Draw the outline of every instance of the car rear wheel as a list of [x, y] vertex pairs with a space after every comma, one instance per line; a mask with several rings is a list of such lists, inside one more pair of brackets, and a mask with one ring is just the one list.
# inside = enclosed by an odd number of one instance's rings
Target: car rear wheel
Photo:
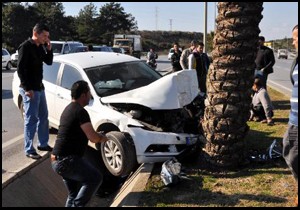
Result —
[[129, 134], [127, 134], [115, 131], [113, 131], [106, 134], [106, 135], [109, 140], [105, 143], [101, 143], [101, 155], [104, 163], [107, 169], [115, 176], [125, 176], [130, 174], [134, 170], [137, 165], [136, 154], [135, 147], [131, 138]]
[[10, 70], [12, 67], [12, 63], [9, 61], [6, 66], [6, 70]]

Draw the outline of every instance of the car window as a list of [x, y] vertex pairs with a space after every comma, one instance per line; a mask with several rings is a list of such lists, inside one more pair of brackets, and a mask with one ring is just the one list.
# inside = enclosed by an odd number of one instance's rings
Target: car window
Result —
[[53, 53], [61, 53], [63, 45], [64, 44], [52, 43], [51, 43], [53, 51]]
[[66, 54], [70, 52], [69, 44], [65, 44], [63, 54]]
[[105, 65], [103, 66], [85, 69], [86, 73], [94, 88], [98, 95], [102, 97], [119, 93], [127, 91], [141, 87], [149, 84], [153, 82], [162, 77], [159, 73], [154, 70], [142, 61], [136, 61], [134, 62], [128, 62], [115, 64]]
[[7, 51], [6, 50], [2, 50], [2, 56], [7, 55], [9, 55]]
[[71, 90], [71, 88], [74, 82], [78, 81], [83, 79], [81, 75], [77, 69], [69, 65], [65, 65], [63, 71], [62, 79], [61, 82], [61, 86], [64, 88]]
[[48, 65], [44, 63], [43, 68], [43, 79], [51, 83], [56, 84], [58, 72], [60, 67], [60, 63], [55, 62], [54, 61], [52, 65]]

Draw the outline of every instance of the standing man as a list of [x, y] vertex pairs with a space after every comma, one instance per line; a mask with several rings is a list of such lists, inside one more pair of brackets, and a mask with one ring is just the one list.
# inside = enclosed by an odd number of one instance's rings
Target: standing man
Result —
[[[295, 47], [297, 52], [297, 56], [295, 59], [291, 69], [291, 81], [293, 85], [291, 99], [290, 98], [291, 108], [289, 116], [288, 128], [284, 136], [283, 141], [283, 156], [294, 177], [296, 181], [298, 187], [298, 25], [297, 25], [293, 28], [292, 32], [293, 44]], [[295, 200], [295, 203], [298, 207], [298, 194]]]
[[88, 113], [84, 108], [89, 103], [91, 96], [90, 90], [87, 82], [82, 80], [76, 82], [72, 85], [71, 92], [72, 101], [64, 110], [61, 115], [57, 138], [51, 157], [51, 163], [53, 170], [61, 176], [66, 187], [69, 193], [65, 206], [68, 207], [85, 207], [91, 198], [96, 192], [101, 184], [103, 176], [100, 171], [95, 168], [87, 159], [83, 158], [84, 153], [88, 145], [88, 140], [94, 143], [104, 142], [108, 140], [104, 134], [100, 134], [95, 131], [93, 127]]
[[267, 82], [268, 74], [273, 73], [273, 67], [275, 63], [275, 59], [274, 55], [273, 50], [265, 46], [264, 45], [265, 39], [263, 36], [259, 36], [259, 38], [258, 45], [259, 43], [257, 54], [255, 61], [256, 65], [256, 69], [255, 73], [256, 75], [261, 77], [262, 78], [263, 86], [267, 91]]
[[198, 82], [198, 86], [199, 86], [201, 92], [206, 94], [206, 79], [210, 63], [210, 61], [207, 54], [203, 52], [204, 48], [204, 43], [202, 42], [200, 42], [198, 46], [194, 51], [189, 57], [189, 68], [191, 69], [195, 69], [197, 73]]
[[33, 141], [36, 131], [38, 135], [39, 145], [36, 149], [43, 151], [52, 151], [52, 148], [48, 145], [49, 135], [48, 108], [47, 107], [44, 86], [42, 82], [43, 76], [43, 62], [49, 65], [52, 65], [53, 59], [53, 53], [49, 38], [49, 29], [45, 24], [39, 23], [34, 26], [32, 37], [25, 41], [19, 46], [18, 51], [19, 55], [17, 69], [21, 84], [20, 85], [19, 92], [22, 97], [22, 101], [25, 113], [24, 118], [24, 127], [25, 153], [27, 157], [34, 159], [38, 159], [42, 157], [37, 153], [33, 145]]
[[179, 47], [178, 43], [174, 43], [173, 47], [174, 51], [174, 52], [171, 57], [172, 71], [175, 72], [181, 70], [182, 70], [182, 68], [180, 64], [180, 58], [182, 53], [179, 49]]
[[188, 58], [190, 54], [192, 54], [196, 47], [197, 49], [198, 45], [198, 42], [194, 40], [192, 40], [190, 44], [190, 48], [188, 48], [184, 50], [183, 51], [180, 58], [180, 64], [183, 70], [184, 69], [188, 69], [189, 65], [189, 63]]

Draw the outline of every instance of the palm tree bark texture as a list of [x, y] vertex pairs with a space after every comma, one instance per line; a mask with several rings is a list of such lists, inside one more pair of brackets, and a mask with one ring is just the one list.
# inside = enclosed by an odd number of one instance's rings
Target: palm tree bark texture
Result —
[[262, 18], [263, 2], [218, 2], [218, 15], [216, 21], [217, 25], [213, 42], [212, 62], [209, 68], [207, 79], [207, 97], [205, 103], [206, 107], [202, 124], [203, 129], [206, 140], [206, 144], [204, 150], [209, 162], [216, 166], [227, 167], [236, 167], [243, 163], [247, 154], [245, 150], [245, 143], [244, 139], [249, 129], [247, 122], [250, 113], [249, 111], [251, 100], [251, 88], [254, 80], [255, 60], [257, 49], [259, 32], [260, 34], [259, 24]]

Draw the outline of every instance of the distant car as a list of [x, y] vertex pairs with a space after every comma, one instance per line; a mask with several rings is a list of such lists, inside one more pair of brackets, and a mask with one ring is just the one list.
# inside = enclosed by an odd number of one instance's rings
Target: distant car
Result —
[[112, 47], [104, 46], [93, 46], [93, 50], [91, 51], [95, 51], [108, 52], [115, 52], [110, 48]]
[[125, 54], [125, 52], [124, 48], [118, 47], [112, 47], [110, 48], [114, 51], [112, 52], [118, 53]]
[[288, 57], [288, 51], [285, 49], [279, 49], [277, 53], [277, 57], [278, 59], [283, 58], [287, 59]]
[[10, 70], [12, 67], [11, 56], [9, 52], [6, 50], [8, 49], [2, 48], [2, 69], [5, 68], [6, 70]]
[[72, 49], [71, 50], [69, 53], [86, 52], [88, 51], [88, 47], [86, 46], [76, 46]]
[[71, 53], [69, 52], [74, 48], [78, 46], [83, 46], [83, 43], [75, 41], [51, 41], [52, 48], [53, 52], [54, 55], [65, 54]]
[[[197, 81], [196, 70], [183, 70], [163, 76], [151, 68], [141, 60], [129, 55], [105, 52], [83, 52], [54, 56], [52, 65], [43, 65], [43, 81], [47, 100], [49, 125], [58, 129], [61, 114], [66, 106], [71, 102], [71, 87], [74, 82], [80, 80], [85, 80], [89, 85], [92, 97], [89, 103], [85, 108], [88, 112], [93, 126], [96, 131], [105, 133], [109, 139], [106, 143], [89, 144], [99, 150], [100, 155], [107, 169], [115, 176], [122, 176], [130, 174], [140, 163], [147, 163], [162, 162], [170, 159], [175, 156], [192, 155], [198, 152], [200, 140], [204, 137], [198, 127], [200, 119], [199, 115], [204, 109], [199, 107], [199, 90]], [[20, 80], [16, 71], [13, 76], [12, 89], [14, 103], [20, 110], [23, 116], [23, 103], [19, 91]]]
[[12, 65], [13, 67], [17, 67], [18, 57], [18, 51], [17, 51], [11, 55], [11, 59]]

